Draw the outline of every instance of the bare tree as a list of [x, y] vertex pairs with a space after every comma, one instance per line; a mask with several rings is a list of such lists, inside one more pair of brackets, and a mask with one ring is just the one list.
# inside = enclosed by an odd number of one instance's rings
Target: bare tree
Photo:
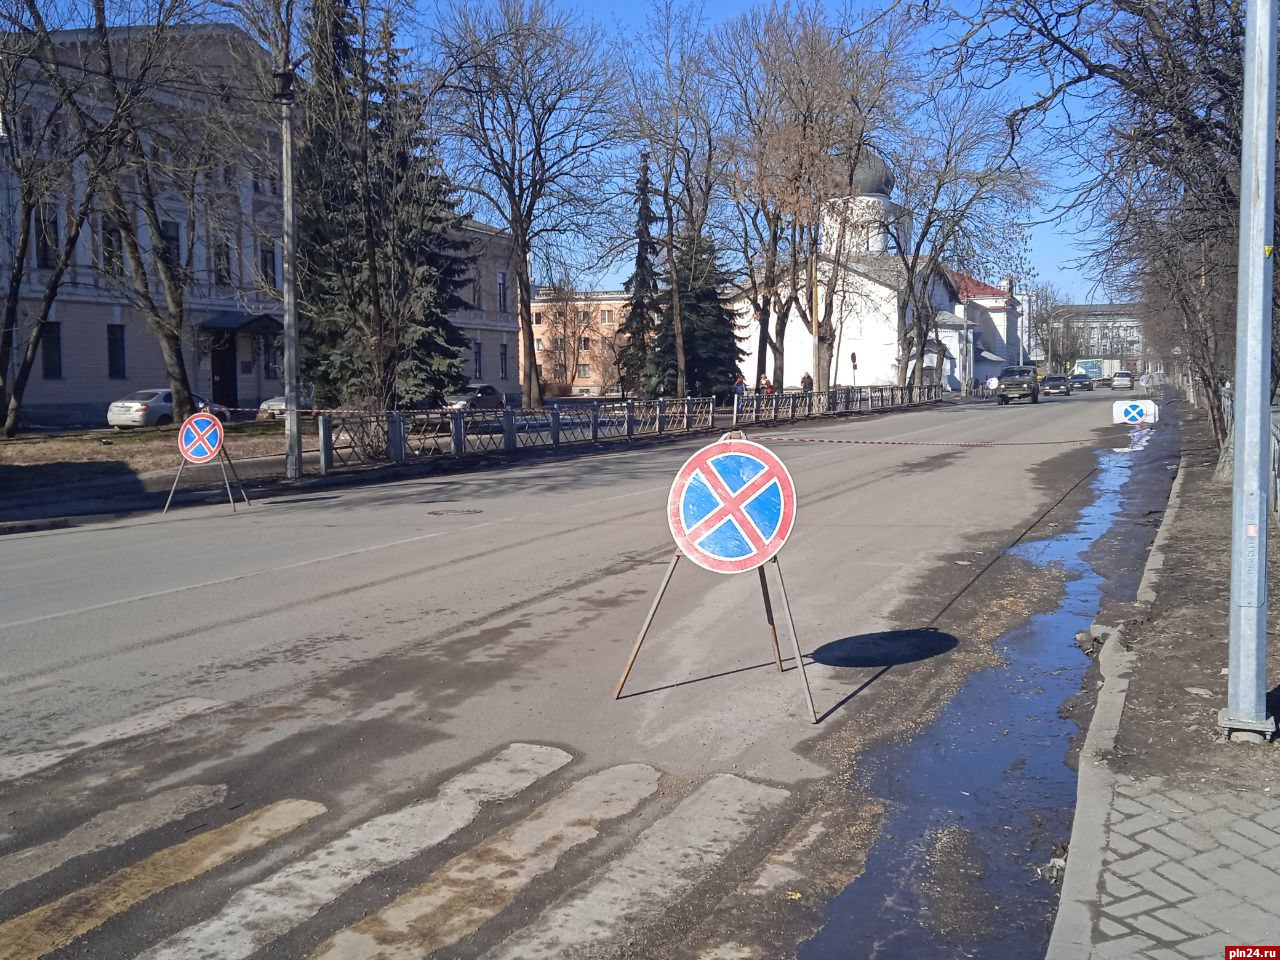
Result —
[[[109, 25], [120, 12], [96, 1], [88, 10], [64, 10], [78, 31], [62, 32], [63, 23], [51, 23], [36, 0], [14, 0], [0, 9], [0, 18], [18, 45], [5, 52], [3, 64], [4, 125], [10, 148], [10, 170], [18, 185], [18, 239], [12, 251], [0, 343], [0, 397], [8, 393], [2, 434], [12, 438], [17, 428], [24, 394], [55, 301], [99, 196], [115, 190], [123, 159], [131, 150], [130, 130], [139, 112], [166, 78], [173, 59], [171, 32], [186, 12], [181, 6], [156, 8], [154, 22], [120, 32]], [[22, 310], [23, 284], [32, 277], [33, 268], [43, 284], [35, 306]], [[28, 335], [12, 383], [6, 375], [24, 324]], [[115, 64], [127, 62], [127, 72], [119, 77]], [[115, 95], [102, 99], [103, 80]]]
[[[1231, 375], [1233, 360], [1235, 261], [1233, 251], [1237, 231], [1245, 5], [1231, 0], [1179, 4], [1166, 0], [1138, 4], [1109, 0], [1083, 4], [1070, 0], [988, 0], [975, 6], [952, 10], [958, 38], [953, 51], [958, 61], [1005, 76], [1023, 74], [1030, 92], [1010, 118], [1015, 125], [1040, 128], [1044, 146], [1085, 174], [1082, 184], [1061, 201], [1061, 212], [1080, 217], [1087, 232], [1098, 238], [1092, 260], [1113, 290], [1145, 298], [1149, 340], [1169, 342], [1196, 381], [1218, 442], [1227, 443], [1227, 423], [1221, 415], [1220, 383]], [[1280, 346], [1272, 359], [1272, 389], [1280, 382]], [[1273, 324], [1280, 333], [1280, 298], [1273, 287]]]
[[1076, 314], [1064, 301], [1061, 291], [1051, 283], [1042, 282], [1035, 285], [1025, 294], [1023, 307], [1027, 311], [1030, 340], [1044, 351], [1048, 370], [1071, 373], [1079, 359], [1085, 356], [1086, 342], [1082, 330], [1076, 321]]
[[985, 272], [1007, 252], [1019, 248], [1010, 242], [1019, 215], [1031, 201], [1037, 182], [1033, 170], [1017, 160], [1018, 132], [1005, 121], [1007, 110], [1000, 100], [983, 92], [980, 83], [934, 87], [917, 105], [887, 152], [896, 179], [897, 203], [908, 212], [882, 224], [888, 235], [890, 250], [900, 264], [904, 295], [899, 298], [899, 383], [906, 383], [909, 376], [922, 383], [925, 355], [931, 339], [936, 342], [938, 300], [932, 287], [942, 279], [944, 264], [972, 272]]
[[646, 29], [630, 48], [626, 123], [631, 136], [643, 144], [655, 173], [655, 192], [660, 205], [661, 243], [667, 267], [667, 292], [675, 352], [677, 396], [687, 392], [687, 367], [682, 309], [682, 289], [691, 279], [681, 276], [678, 248], [682, 237], [700, 238], [707, 226], [713, 203], [722, 185], [725, 157], [719, 141], [723, 107], [710, 82], [706, 37], [700, 11], [669, 0], [654, 0], [646, 20]]
[[477, 4], [458, 4], [450, 14], [441, 42], [454, 70], [450, 135], [458, 150], [456, 170], [462, 184], [504, 222], [512, 237], [522, 355], [522, 400], [529, 407], [541, 406], [541, 389], [533, 355], [531, 258], [536, 248], [575, 240], [600, 204], [599, 173], [593, 165], [615, 141], [615, 72], [603, 32], [543, 0], [491, 0]]
[[899, 65], [904, 35], [901, 20], [888, 15], [865, 23], [845, 15], [829, 21], [822, 7], [813, 4], [784, 9], [785, 18], [772, 33], [770, 64], [779, 73], [784, 121], [772, 151], [783, 167], [778, 171], [777, 203], [788, 219], [789, 280], [794, 310], [812, 339], [815, 389], [826, 390], [830, 385], [837, 331], [836, 300], [853, 292], [847, 264], [866, 213], [851, 201], [859, 167], [870, 158], [872, 140], [890, 126], [898, 109], [896, 103], [907, 80]]
[[777, 69], [774, 51], [789, 25], [785, 8], [757, 6], [724, 23], [715, 31], [709, 48], [718, 88], [723, 93], [726, 113], [725, 149], [728, 155], [728, 185], [733, 214], [726, 233], [733, 241], [725, 246], [737, 255], [742, 295], [750, 307], [757, 337], [756, 368], [751, 382], [758, 383], [765, 374], [770, 352], [773, 357], [772, 381], [783, 383], [785, 333], [795, 300], [786, 269], [790, 232], [782, 198], [788, 194], [786, 135], [789, 125], [782, 71]]

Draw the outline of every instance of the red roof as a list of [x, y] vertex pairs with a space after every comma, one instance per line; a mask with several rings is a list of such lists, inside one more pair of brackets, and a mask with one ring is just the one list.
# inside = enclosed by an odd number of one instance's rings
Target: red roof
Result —
[[958, 295], [962, 301], [977, 298], [1004, 298], [1009, 296], [1008, 291], [956, 271], [950, 270], [951, 276], [956, 286]]

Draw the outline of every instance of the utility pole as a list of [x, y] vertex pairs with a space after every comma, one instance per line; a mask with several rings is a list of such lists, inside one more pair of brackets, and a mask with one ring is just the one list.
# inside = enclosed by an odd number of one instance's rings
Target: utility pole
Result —
[[1270, 469], [1270, 403], [1272, 257], [1274, 206], [1277, 29], [1275, 0], [1250, 0], [1247, 10], [1237, 317], [1236, 370], [1234, 388], [1235, 429], [1228, 702], [1217, 718], [1228, 737], [1255, 742], [1274, 735], [1275, 721], [1266, 711], [1268, 474]]
[[285, 475], [287, 479], [299, 479], [302, 474], [301, 430], [299, 409], [299, 340], [296, 295], [296, 245], [294, 203], [293, 124], [293, 90], [294, 70], [286, 47], [281, 64], [282, 69], [275, 74], [278, 84], [277, 94], [281, 104], [282, 184], [283, 225], [282, 276], [284, 319], [283, 327], [284, 351], [285, 429], [286, 447]]

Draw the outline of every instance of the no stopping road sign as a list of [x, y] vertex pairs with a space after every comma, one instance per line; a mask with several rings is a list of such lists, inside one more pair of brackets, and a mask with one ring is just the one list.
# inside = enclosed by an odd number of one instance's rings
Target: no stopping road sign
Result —
[[668, 496], [668, 516], [671, 532], [681, 552], [692, 561], [713, 572], [729, 574], [753, 570], [774, 557], [784, 545], [794, 525], [796, 513], [796, 493], [793, 481], [783, 462], [766, 447], [748, 440], [720, 440], [699, 450], [679, 469]]
[[179, 445], [182, 456], [189, 462], [199, 464], [208, 462], [217, 457], [222, 448], [224, 436], [223, 424], [209, 412], [198, 412], [187, 418], [183, 423], [179, 431]]

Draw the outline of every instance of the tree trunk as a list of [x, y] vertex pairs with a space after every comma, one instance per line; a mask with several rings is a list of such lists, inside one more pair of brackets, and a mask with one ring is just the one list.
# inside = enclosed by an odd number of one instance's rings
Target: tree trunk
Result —
[[776, 388], [782, 389], [785, 379], [785, 339], [786, 329], [789, 317], [789, 306], [778, 310], [774, 317], [774, 332], [772, 336], [772, 345], [774, 354], [773, 375], [772, 380]]
[[23, 225], [18, 234], [12, 259], [3, 312], [0, 316], [0, 409], [7, 409], [7, 400], [11, 387], [8, 375], [17, 331], [18, 313], [29, 248], [30, 229], [36, 205], [24, 191], [18, 213], [18, 223]]
[[521, 393], [523, 406], [527, 409], [540, 409], [543, 404], [541, 385], [538, 376], [532, 327], [531, 282], [529, 274], [529, 251], [526, 243], [521, 238], [515, 246], [513, 267], [516, 277], [518, 302], [517, 306], [519, 331], [522, 350]]
[[831, 388], [831, 371], [834, 352], [834, 338], [827, 336], [816, 337], [814, 346], [815, 374], [814, 379], [815, 383], [814, 390], [820, 393], [824, 393]]
[[66, 234], [63, 240], [58, 259], [46, 282], [35, 320], [35, 325], [8, 397], [8, 404], [3, 425], [0, 432], [5, 438], [12, 439], [16, 432], [24, 394], [39, 348], [43, 333], [64, 275], [72, 259], [85, 221], [92, 206], [95, 191], [92, 178], [80, 196], [74, 215], [68, 217]]
[[749, 386], [753, 388], [765, 376], [771, 342], [769, 327], [770, 305], [767, 301], [763, 306], [758, 309], [753, 305], [759, 332], [757, 357], [755, 375]]
[[[135, 296], [148, 328], [159, 344], [165, 361], [176, 421], [184, 419], [194, 411], [190, 385], [181, 351], [182, 313], [161, 310], [151, 293], [150, 281], [143, 260], [137, 235], [137, 224], [134, 212], [125, 206], [119, 184], [112, 181], [108, 193], [112, 216], [119, 229], [131, 269], [131, 278]], [[158, 219], [152, 209], [152, 219], [156, 221], [152, 226], [153, 236], [158, 234]], [[173, 284], [166, 283], [166, 292]]]
[[898, 328], [899, 334], [897, 382], [899, 386], [905, 386], [910, 366], [910, 355], [913, 345], [912, 332], [907, 326], [908, 301], [900, 296], [898, 302]]
[[683, 328], [679, 277], [673, 237], [669, 228], [666, 239], [670, 284], [670, 297], [674, 344], [676, 354], [677, 376], [676, 396], [683, 398], [687, 393], [686, 361], [683, 337]]

